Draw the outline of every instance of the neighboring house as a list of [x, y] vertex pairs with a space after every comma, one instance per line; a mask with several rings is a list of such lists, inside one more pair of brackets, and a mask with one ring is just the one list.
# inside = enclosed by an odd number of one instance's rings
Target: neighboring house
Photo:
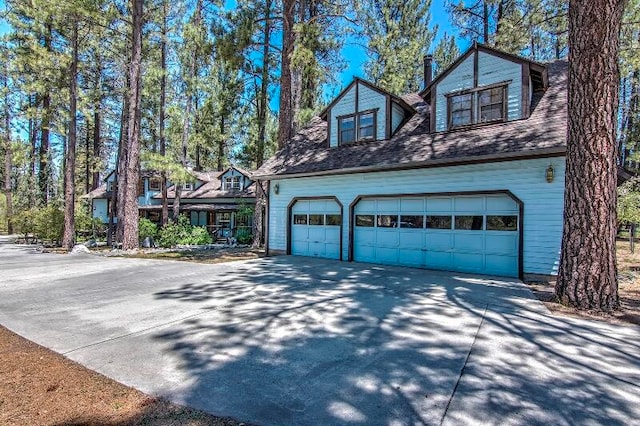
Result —
[[562, 232], [567, 116], [567, 61], [557, 61], [544, 66], [476, 43], [432, 82], [430, 57], [425, 58], [425, 88], [419, 92], [399, 97], [357, 78], [319, 115], [253, 174], [255, 179], [269, 181], [267, 245], [268, 254], [278, 253], [516, 277], [557, 275]]
[[[214, 234], [221, 237], [234, 236], [239, 229], [251, 229], [253, 219], [251, 216], [237, 215], [238, 208], [242, 205], [255, 206], [255, 184], [249, 172], [233, 165], [222, 172], [193, 172], [194, 181], [183, 185], [180, 200], [180, 213], [188, 216], [192, 225], [205, 226]], [[141, 217], [146, 217], [158, 224], [161, 220], [162, 196], [161, 191], [162, 179], [158, 173], [142, 171], [138, 187], [138, 205]], [[108, 223], [112, 191], [116, 188], [115, 173], [111, 172], [105, 179], [105, 183], [85, 196], [92, 201], [93, 217], [100, 218], [104, 223]], [[168, 182], [167, 193], [170, 217], [175, 196], [175, 185]]]

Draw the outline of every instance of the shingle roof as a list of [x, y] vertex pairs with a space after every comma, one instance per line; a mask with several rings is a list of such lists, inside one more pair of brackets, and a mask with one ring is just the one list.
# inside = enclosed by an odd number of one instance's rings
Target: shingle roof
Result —
[[[236, 198], [255, 197], [255, 185], [252, 184], [240, 191], [227, 191], [222, 189], [222, 183], [220, 177], [224, 172], [194, 172], [197, 178], [205, 184], [191, 191], [181, 191], [181, 198], [185, 201], [191, 199], [227, 198]], [[175, 186], [173, 185], [167, 189], [167, 198], [172, 200], [175, 196]], [[160, 199], [162, 194], [157, 194], [152, 198]]]
[[330, 148], [327, 142], [327, 123], [319, 117], [313, 118], [307, 127], [299, 132], [285, 147], [268, 160], [254, 173], [254, 177], [264, 179], [276, 176], [316, 174], [333, 174], [414, 167], [426, 167], [431, 165], [480, 161], [484, 159], [501, 159], [532, 156], [541, 154], [560, 155], [566, 151], [567, 99], [567, 74], [568, 64], [565, 59], [548, 64], [549, 86], [544, 94], [536, 93], [532, 102], [530, 118], [525, 119], [446, 132], [429, 133], [429, 113], [420, 107], [425, 101], [416, 94], [409, 94], [402, 98], [419, 111], [389, 140], [357, 143]]

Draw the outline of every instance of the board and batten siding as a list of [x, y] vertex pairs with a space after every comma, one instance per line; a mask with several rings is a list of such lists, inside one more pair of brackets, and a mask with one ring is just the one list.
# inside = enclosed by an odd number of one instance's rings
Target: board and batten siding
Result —
[[[524, 203], [524, 219], [522, 225], [524, 230], [523, 261], [525, 274], [557, 275], [563, 223], [563, 204], [565, 163], [563, 157], [502, 162], [396, 171], [272, 180], [269, 201], [269, 249], [284, 252], [287, 247], [286, 237], [287, 229], [287, 206], [294, 197], [327, 196], [336, 196], [343, 205], [343, 259], [348, 259], [349, 217], [349, 205], [360, 195], [434, 193], [509, 190]], [[555, 170], [556, 177], [551, 184], [545, 180], [545, 172], [550, 163]], [[279, 194], [272, 193], [276, 182], [279, 186]]]
[[396, 103], [394, 101], [392, 104], [392, 124], [391, 135], [393, 135], [401, 124], [405, 117], [405, 112], [403, 108]]
[[334, 147], [338, 145], [338, 121], [337, 117], [356, 113], [356, 85], [358, 86], [358, 112], [377, 109], [377, 120], [376, 139], [385, 139], [386, 107], [386, 96], [379, 92], [371, 89], [363, 84], [357, 83], [342, 96], [342, 97], [328, 112], [328, 119], [330, 123], [330, 146]]
[[447, 130], [447, 98], [445, 95], [450, 93], [473, 88], [474, 80], [474, 58], [472, 54], [462, 62], [436, 85], [436, 131], [443, 131]]
[[[479, 51], [478, 56], [478, 75], [477, 81], [478, 87], [509, 81], [507, 88], [507, 120], [516, 120], [522, 118], [522, 65], [485, 52]], [[474, 84], [474, 56], [472, 55], [467, 58], [454, 70], [437, 84], [436, 93], [436, 131], [447, 131], [447, 94], [473, 88]]]
[[510, 81], [507, 90], [507, 114], [508, 120], [516, 120], [522, 118], [522, 65], [481, 51], [478, 54], [478, 86], [484, 86], [505, 81]]

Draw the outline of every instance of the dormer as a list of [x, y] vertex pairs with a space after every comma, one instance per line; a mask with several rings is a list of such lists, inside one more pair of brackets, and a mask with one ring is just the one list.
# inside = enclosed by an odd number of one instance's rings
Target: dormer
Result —
[[388, 92], [360, 78], [356, 78], [320, 113], [320, 117], [327, 122], [327, 137], [329, 146], [334, 147], [356, 143], [381, 140], [388, 140], [411, 116], [415, 111], [403, 99]]
[[252, 181], [249, 176], [249, 172], [246, 171], [235, 166], [231, 166], [220, 175], [221, 185], [222, 190], [227, 191], [242, 191], [252, 183]]
[[497, 123], [528, 118], [534, 92], [543, 91], [547, 88], [547, 71], [544, 65], [479, 44], [474, 43], [471, 48], [460, 57], [448, 68], [426, 86], [420, 94], [430, 106], [430, 130], [437, 132], [450, 131], [493, 123]]

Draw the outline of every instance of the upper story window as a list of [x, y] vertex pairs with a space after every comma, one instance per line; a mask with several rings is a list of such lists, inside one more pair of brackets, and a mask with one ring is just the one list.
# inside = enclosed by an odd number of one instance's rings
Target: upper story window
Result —
[[505, 103], [506, 86], [500, 86], [475, 90], [466, 93], [448, 96], [448, 129], [479, 123], [485, 123], [497, 121], [502, 121], [506, 118]]
[[149, 181], [149, 190], [152, 191], [160, 191], [161, 189], [161, 179], [157, 178], [151, 178]]
[[185, 183], [182, 185], [182, 189], [186, 191], [192, 191], [194, 188], [194, 184], [190, 182], [189, 183]]
[[240, 190], [240, 177], [238, 176], [235, 176], [231, 177], [226, 177], [225, 180], [224, 185], [224, 189], [228, 191], [231, 190]]
[[341, 117], [338, 117], [338, 144], [348, 144], [357, 141], [376, 140], [376, 111], [365, 111], [359, 113]]

